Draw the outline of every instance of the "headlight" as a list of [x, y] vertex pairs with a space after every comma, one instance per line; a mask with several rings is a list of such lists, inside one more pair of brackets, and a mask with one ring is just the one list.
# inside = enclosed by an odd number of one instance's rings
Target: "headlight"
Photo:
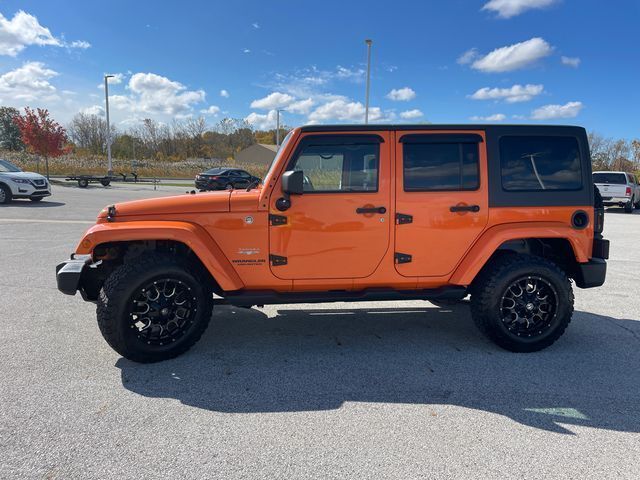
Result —
[[12, 181], [16, 183], [23, 184], [30, 184], [30, 181], [26, 179], [16, 178], [11, 178]]

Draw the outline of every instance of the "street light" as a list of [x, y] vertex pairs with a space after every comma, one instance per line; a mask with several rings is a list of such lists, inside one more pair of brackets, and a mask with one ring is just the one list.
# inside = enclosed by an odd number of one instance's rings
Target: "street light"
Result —
[[108, 88], [108, 78], [112, 78], [115, 76], [106, 74], [104, 76], [105, 98], [106, 112], [107, 134], [107, 138], [106, 140], [107, 144], [107, 148], [108, 166], [107, 175], [109, 176], [113, 175], [112, 165], [111, 150], [111, 143], [110, 126], [109, 111]]
[[365, 110], [365, 124], [368, 124], [369, 112], [369, 105], [370, 83], [370, 73], [371, 59], [371, 55], [372, 39], [366, 39], [365, 42], [367, 46], [367, 70], [366, 87]]
[[280, 143], [280, 131], [279, 133], [280, 127], [280, 112], [284, 110], [282, 109], [276, 109], [276, 145], [277, 149], [279, 149]]

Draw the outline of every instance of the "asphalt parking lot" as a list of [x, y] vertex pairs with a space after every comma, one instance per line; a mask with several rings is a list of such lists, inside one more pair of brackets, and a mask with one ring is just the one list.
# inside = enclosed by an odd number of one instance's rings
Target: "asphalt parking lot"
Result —
[[631, 216], [613, 208], [606, 213], [605, 234], [612, 242], [607, 283], [601, 289], [576, 290], [576, 314], [567, 332], [555, 345], [540, 353], [519, 355], [502, 351], [478, 335], [465, 304], [442, 310], [426, 302], [405, 302], [279, 306], [247, 310], [219, 306], [203, 339], [189, 353], [172, 361], [143, 366], [120, 358], [102, 339], [95, 321], [95, 307], [76, 297], [63, 296], [55, 287], [54, 266], [67, 257], [103, 205], [122, 200], [185, 192], [179, 187], [93, 187], [86, 189], [56, 186], [51, 200], [36, 204], [24, 200], [0, 208], [0, 478], [372, 478], [640, 478], [640, 247], [640, 211]]

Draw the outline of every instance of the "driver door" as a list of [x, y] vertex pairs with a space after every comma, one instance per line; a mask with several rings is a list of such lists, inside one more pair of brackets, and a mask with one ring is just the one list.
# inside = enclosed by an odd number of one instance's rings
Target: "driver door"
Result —
[[389, 246], [390, 235], [389, 216], [391, 198], [390, 187], [390, 144], [388, 132], [368, 132], [362, 135], [346, 134], [309, 134], [302, 137], [286, 170], [302, 170], [304, 174], [304, 194], [290, 196], [291, 206], [285, 211], [276, 210], [276, 202], [282, 195], [282, 186], [277, 184], [270, 202], [270, 263], [273, 274], [280, 279], [338, 279], [367, 277], [375, 271]]

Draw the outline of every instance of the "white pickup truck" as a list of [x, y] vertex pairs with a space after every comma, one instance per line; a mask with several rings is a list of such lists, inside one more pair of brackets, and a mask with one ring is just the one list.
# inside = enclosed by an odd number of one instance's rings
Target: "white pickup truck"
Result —
[[593, 173], [593, 182], [597, 187], [602, 197], [605, 206], [617, 206], [624, 207], [626, 213], [632, 213], [635, 208], [640, 208], [640, 186], [633, 174], [620, 171], [598, 171]]

